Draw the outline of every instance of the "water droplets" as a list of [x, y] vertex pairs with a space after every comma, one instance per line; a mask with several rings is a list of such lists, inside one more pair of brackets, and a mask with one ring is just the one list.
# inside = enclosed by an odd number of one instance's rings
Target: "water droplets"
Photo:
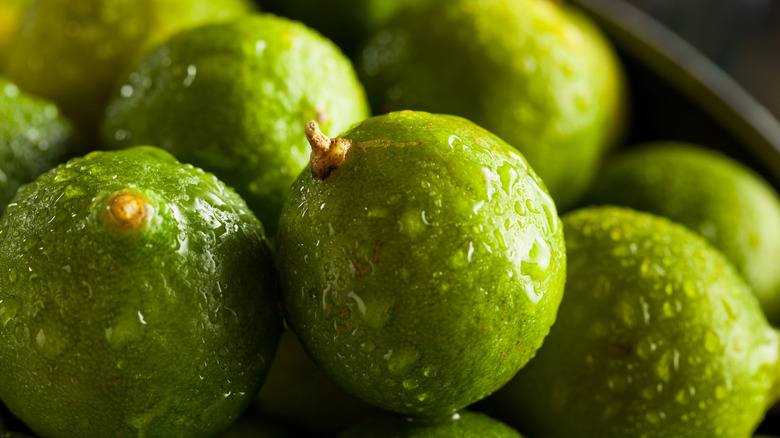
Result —
[[419, 351], [415, 348], [406, 344], [394, 350], [392, 348], [384, 357], [387, 362], [387, 370], [394, 374], [400, 374], [406, 371], [419, 359], [420, 355]]
[[125, 84], [120, 88], [120, 93], [122, 97], [127, 98], [131, 97], [133, 95], [134, 91], [134, 90], [132, 86], [133, 85]]
[[184, 78], [183, 83], [184, 87], [190, 87], [192, 84], [196, 76], [197, 72], [197, 67], [194, 65], [190, 64], [187, 68], [187, 76]]
[[544, 240], [538, 237], [534, 241], [534, 242], [529, 253], [527, 262], [537, 265], [540, 270], [545, 271], [549, 268], [551, 260], [551, 252], [549, 244]]
[[6, 96], [13, 99], [14, 98], [18, 97], [19, 93], [19, 90], [17, 86], [11, 83], [8, 83], [3, 87], [3, 91]]
[[39, 348], [43, 348], [45, 344], [46, 340], [45, 331], [41, 328], [38, 332], [36, 336], [36, 342]]
[[407, 390], [413, 390], [418, 388], [419, 386], [419, 382], [415, 379], [407, 379], [402, 382], [402, 386]]
[[264, 53], [267, 46], [267, 42], [264, 40], [257, 40], [254, 46], [255, 55], [259, 57], [262, 57]]

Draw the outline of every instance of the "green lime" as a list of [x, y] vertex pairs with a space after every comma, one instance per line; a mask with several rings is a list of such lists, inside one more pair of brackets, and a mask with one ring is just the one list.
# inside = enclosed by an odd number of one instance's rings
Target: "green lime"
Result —
[[321, 435], [334, 435], [353, 423], [378, 409], [366, 403], [345, 391], [324, 374], [311, 360], [292, 331], [288, 330], [282, 334], [277, 352], [265, 382], [257, 397], [257, 408], [266, 415]]
[[586, 189], [599, 165], [604, 151], [621, 130], [618, 122], [625, 91], [622, 80], [622, 71], [614, 52], [606, 39], [589, 19], [563, 3], [544, 0], [450, 0], [423, 2], [400, 10], [363, 48], [358, 68], [376, 112], [384, 112], [402, 109], [414, 109], [462, 116], [486, 128], [522, 152], [547, 186], [560, 210], [570, 207]]
[[17, 37], [10, 42], [5, 69], [6, 75], [23, 89], [54, 101], [90, 141], [96, 141], [98, 126], [110, 93], [120, 74], [147, 51], [178, 31], [207, 22], [223, 21], [246, 14], [251, 8], [246, 0], [38, 0], [32, 3]]
[[0, 393], [0, 400], [38, 435], [64, 437], [213, 436], [233, 422], [255, 397], [275, 353], [281, 326], [274, 296], [270, 254], [261, 225], [238, 195], [212, 175], [179, 162], [161, 149], [141, 147], [118, 152], [96, 152], [60, 165], [19, 190], [0, 221]]
[[372, 416], [362, 421], [340, 434], [338, 438], [523, 438], [518, 432], [505, 424], [480, 413], [466, 411], [462, 411], [448, 418], [432, 420], [428, 419], [413, 419], [388, 413], [384, 413]]
[[279, 211], [293, 181], [308, 162], [309, 152], [303, 128], [308, 119], [318, 119], [326, 133], [337, 133], [367, 116], [368, 111], [362, 87], [358, 82], [351, 64], [332, 43], [302, 24], [268, 14], [248, 17], [231, 23], [209, 25], [179, 34], [155, 50], [131, 72], [123, 77], [108, 109], [102, 132], [106, 147], [119, 148], [141, 144], [155, 144], [171, 152], [179, 159], [211, 171], [239, 192], [266, 227], [269, 235], [275, 234]]
[[20, 185], [30, 182], [42, 173], [73, 156], [79, 152], [78, 143], [74, 138], [72, 125], [60, 113], [57, 107], [52, 103], [20, 91], [16, 85], [0, 78], [0, 215]]
[[409, 415], [428, 416], [448, 415], [494, 392], [532, 357], [553, 324], [565, 281], [565, 252], [556, 209], [544, 186], [522, 157], [493, 134], [459, 117], [407, 111], [369, 118], [331, 141], [311, 121], [306, 127], [312, 146], [312, 163], [295, 182], [280, 218], [276, 258], [287, 321], [308, 353], [323, 372], [348, 391], [377, 406]]
[[671, 142], [655, 142], [625, 151], [606, 163], [586, 198], [588, 203], [621, 205], [667, 217], [698, 233], [726, 255], [753, 289], [770, 321], [780, 325], [780, 269], [776, 269], [780, 254], [780, 198], [775, 190], [757, 174], [742, 164], [718, 152], [691, 144]]
[[563, 216], [568, 262], [566, 291], [556, 323], [535, 358], [493, 397], [497, 416], [530, 436], [595, 438], [612, 437], [748, 438], [777, 397], [779, 343], [777, 332], [766, 322], [757, 300], [730, 262], [698, 235], [662, 217], [618, 207], [602, 207], [579, 210]]

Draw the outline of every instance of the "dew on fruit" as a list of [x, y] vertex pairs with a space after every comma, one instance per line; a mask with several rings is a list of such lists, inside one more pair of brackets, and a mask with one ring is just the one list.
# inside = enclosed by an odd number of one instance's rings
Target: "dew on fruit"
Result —
[[526, 216], [527, 212], [526, 208], [524, 207], [524, 203], [520, 201], [516, 201], [514, 205], [514, 210], [517, 214], [521, 216]]
[[531, 277], [526, 275], [521, 275], [520, 277], [523, 282], [523, 289], [526, 294], [533, 304], [537, 304], [541, 299], [543, 297], [543, 293], [537, 293], [536, 289], [535, 289], [533, 281]]
[[197, 73], [197, 69], [196, 66], [191, 64], [187, 68], [187, 75], [183, 81], [184, 88], [185, 87], [190, 87], [193, 82], [195, 78]]
[[8, 97], [12, 99], [18, 97], [19, 93], [19, 90], [17, 86], [11, 83], [8, 83], [4, 86], [3, 90], [4, 94]]
[[262, 57], [267, 46], [267, 42], [264, 40], [257, 40], [254, 47], [255, 52], [255, 56]]
[[368, 210], [368, 217], [371, 218], [384, 218], [388, 216], [388, 210], [382, 207], [374, 207]]
[[546, 271], [549, 267], [551, 260], [551, 252], [549, 244], [544, 240], [538, 237], [534, 241], [534, 242], [528, 255], [528, 262], [536, 264], [542, 271]]
[[0, 320], [3, 324], [4, 329], [9, 323], [12, 320], [16, 317], [18, 310], [18, 304], [14, 298], [8, 298], [4, 300], [0, 300]]
[[42, 348], [44, 345], [46, 341], [44, 330], [41, 327], [38, 332], [36, 336], [36, 342], [38, 346]]
[[496, 176], [494, 172], [490, 169], [486, 167], [482, 167], [481, 169], [485, 179], [486, 188], [486, 192], [487, 202], [491, 201], [494, 194], [495, 194], [496, 190], [493, 183], [496, 181], [500, 182], [500, 178]]
[[449, 146], [454, 149], [456, 146], [460, 145], [462, 141], [458, 136], [453, 134], [449, 136], [448, 141]]
[[687, 297], [693, 298], [699, 293], [699, 289], [695, 283], [689, 280], [685, 280], [683, 284], [683, 290]]
[[419, 387], [419, 383], [417, 380], [413, 379], [407, 379], [402, 382], [402, 386], [407, 390], [411, 390], [415, 389]]
[[658, 348], [658, 344], [649, 338], [645, 338], [638, 342], [636, 347], [636, 351], [638, 356], [643, 359], [649, 359], [652, 353], [654, 353]]
[[504, 192], [508, 194], [511, 192], [514, 186], [518, 179], [518, 173], [513, 166], [508, 163], [503, 163], [498, 169], [499, 174], [501, 183], [501, 187]]
[[715, 353], [719, 351], [721, 347], [721, 343], [719, 338], [717, 334], [712, 331], [708, 331], [705, 335], [704, 343], [704, 347], [707, 352]]
[[622, 321], [628, 328], [634, 327], [637, 322], [638, 318], [634, 305], [626, 299], [620, 299], [616, 304], [615, 311], [620, 321]]
[[419, 351], [415, 348], [411, 346], [403, 346], [394, 350], [390, 350], [384, 357], [387, 361], [387, 368], [391, 373], [398, 374], [404, 372], [419, 359], [420, 355]]

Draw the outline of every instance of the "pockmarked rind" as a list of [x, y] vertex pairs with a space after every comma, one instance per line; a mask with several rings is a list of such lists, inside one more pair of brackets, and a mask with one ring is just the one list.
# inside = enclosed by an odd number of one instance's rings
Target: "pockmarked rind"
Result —
[[[213, 175], [176, 161], [171, 155], [157, 148], [141, 147], [115, 152], [97, 152], [66, 162], [20, 189], [0, 221], [0, 375], [0, 399], [10, 410], [40, 436], [135, 436], [149, 434], [172, 436], [210, 436], [225, 428], [249, 405], [265, 377], [277, 346], [281, 323], [275, 298], [270, 251], [261, 225], [240, 197]], [[131, 231], [110, 218], [110, 208], [119, 195], [142, 207], [144, 223]]]
[[661, 217], [617, 207], [592, 207], [569, 213], [563, 217], [568, 259], [566, 294], [560, 306], [558, 320], [534, 359], [488, 401], [492, 414], [529, 435], [554, 438], [624, 436], [709, 438], [715, 436], [749, 438], [769, 407], [777, 400], [775, 388], [780, 344], [777, 331], [770, 326], [761, 311], [757, 299], [729, 261], [702, 238], [682, 226]]
[[277, 241], [276, 259], [288, 323], [321, 370], [348, 391], [383, 408], [407, 414], [427, 416], [448, 415], [494, 392], [531, 358], [552, 326], [565, 281], [565, 255], [562, 231], [554, 204], [542, 183], [518, 153], [494, 135], [462, 118], [407, 111], [366, 119], [340, 136], [353, 142], [342, 164], [322, 181], [307, 168], [296, 181], [283, 210]]

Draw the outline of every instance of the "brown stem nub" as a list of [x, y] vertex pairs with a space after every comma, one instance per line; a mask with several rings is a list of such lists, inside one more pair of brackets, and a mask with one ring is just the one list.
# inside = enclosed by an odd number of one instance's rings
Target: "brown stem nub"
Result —
[[316, 121], [310, 119], [305, 126], [305, 132], [307, 139], [311, 146], [310, 164], [313, 173], [319, 178], [323, 180], [334, 170], [338, 168], [342, 163], [351, 144], [351, 140], [340, 138], [329, 139], [320, 129]]
[[108, 209], [109, 216], [113, 223], [122, 228], [127, 229], [135, 229], [147, 222], [152, 212], [151, 206], [141, 197], [137, 195], [129, 193], [119, 193], [113, 197]]

